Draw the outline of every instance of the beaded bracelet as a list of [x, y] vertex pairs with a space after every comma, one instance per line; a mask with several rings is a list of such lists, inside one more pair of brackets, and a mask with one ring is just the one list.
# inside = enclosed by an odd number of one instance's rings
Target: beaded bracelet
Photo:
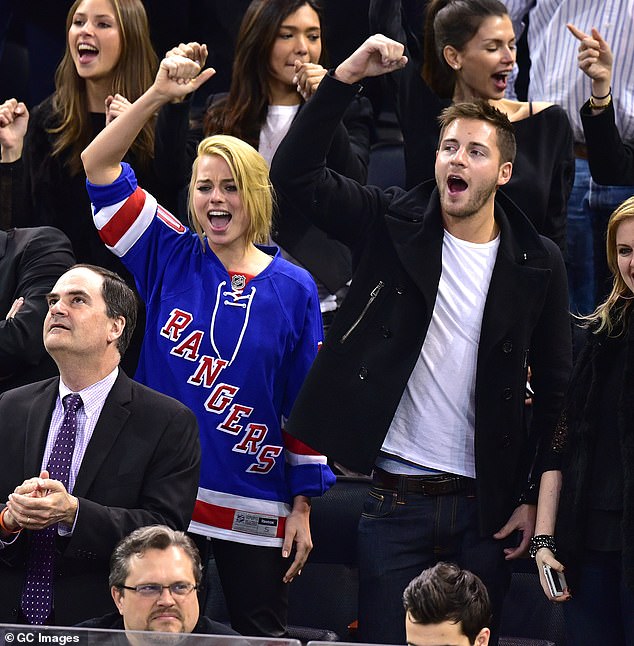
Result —
[[4, 522], [4, 517], [5, 513], [7, 510], [6, 506], [0, 513], [0, 528], [6, 532], [10, 534], [17, 534], [21, 532], [23, 528], [19, 528], [16, 530], [12, 530], [7, 527]]
[[531, 558], [535, 558], [538, 550], [542, 548], [548, 548], [554, 555], [556, 551], [554, 536], [550, 535], [536, 535], [531, 538], [529, 550], [529, 554]]

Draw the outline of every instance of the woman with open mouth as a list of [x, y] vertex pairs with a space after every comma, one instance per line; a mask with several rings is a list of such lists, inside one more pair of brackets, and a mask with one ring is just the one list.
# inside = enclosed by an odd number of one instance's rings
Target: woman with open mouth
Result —
[[188, 405], [198, 417], [202, 454], [200, 484], [190, 530], [203, 550], [203, 560], [212, 546], [233, 628], [245, 635], [281, 637], [286, 633], [288, 584], [301, 570], [312, 547], [309, 523], [310, 497], [323, 494], [335, 481], [324, 457], [283, 432], [283, 425], [322, 340], [321, 320], [316, 287], [308, 272], [284, 260], [276, 248], [263, 245], [269, 238], [272, 215], [272, 193], [266, 160], [251, 146], [238, 138], [222, 134], [206, 138], [199, 144], [189, 189], [191, 231], [158, 204], [155, 198], [138, 187], [133, 169], [121, 161], [140, 130], [162, 105], [191, 93], [214, 73], [186, 56], [170, 55], [162, 61], [155, 82], [143, 95], [93, 140], [82, 154], [96, 226], [103, 241], [133, 274], [147, 309], [146, 331], [135, 379]]
[[420, 16], [408, 16], [407, 8], [401, 11], [401, 0], [370, 0], [370, 26], [372, 32], [379, 32], [406, 45], [406, 53], [410, 62], [405, 68], [384, 78], [391, 84], [404, 140], [408, 189], [434, 176], [434, 162], [439, 132], [437, 118], [443, 108], [452, 103], [484, 98], [504, 113], [514, 125], [517, 144], [517, 153], [510, 182], [497, 192], [504, 198], [511, 198], [529, 218], [538, 232], [550, 238], [564, 251], [566, 236], [567, 201], [572, 188], [574, 172], [573, 134], [565, 112], [559, 106], [543, 102], [520, 102], [505, 98], [508, 81], [516, 60], [516, 35], [505, 5], [498, 0], [431, 0], [426, 9], [423, 44], [416, 36], [421, 31]]
[[[132, 101], [136, 100], [152, 82], [159, 63], [151, 45], [146, 14], [141, 0], [76, 0], [68, 11], [66, 25], [67, 40], [65, 53], [57, 69], [54, 93], [28, 113], [26, 105], [13, 98], [0, 105], [0, 144], [2, 156], [0, 167], [0, 218], [5, 226], [53, 226], [63, 231], [70, 239], [78, 262], [96, 264], [120, 273], [132, 287], [134, 282], [119, 260], [105, 249], [90, 220], [90, 203], [85, 190], [85, 178], [80, 157], [81, 152], [94, 137]], [[144, 185], [156, 194], [171, 209], [177, 192], [171, 188], [169, 182], [160, 181], [153, 167], [154, 145], [154, 124], [151, 120], [143, 128], [130, 148], [127, 159], [134, 164]], [[134, 372], [141, 342], [141, 325], [122, 364], [128, 372]]]

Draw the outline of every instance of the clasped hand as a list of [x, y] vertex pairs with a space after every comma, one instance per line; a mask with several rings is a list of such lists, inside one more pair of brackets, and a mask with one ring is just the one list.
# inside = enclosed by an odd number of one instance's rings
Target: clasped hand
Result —
[[60, 522], [70, 525], [74, 523], [75, 516], [77, 509], [77, 499], [68, 493], [64, 485], [59, 480], [49, 479], [48, 472], [43, 471], [40, 476], [28, 479], [15, 488], [14, 492], [9, 495], [7, 503], [7, 508], [12, 517], [20, 527], [32, 530], [40, 530]]

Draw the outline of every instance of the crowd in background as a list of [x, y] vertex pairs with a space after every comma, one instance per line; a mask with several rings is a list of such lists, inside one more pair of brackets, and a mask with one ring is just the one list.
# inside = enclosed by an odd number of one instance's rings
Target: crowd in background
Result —
[[[446, 115], [466, 103], [491, 106], [511, 124], [516, 144], [512, 175], [495, 185], [496, 201], [522, 239], [546, 241], [507, 252], [536, 273], [516, 288], [491, 278], [491, 294], [526, 309], [526, 350], [518, 367], [527, 378], [503, 390], [502, 400], [516, 404], [508, 419], [524, 432], [534, 460], [525, 465], [524, 446], [505, 467], [525, 477], [517, 492], [520, 506], [537, 507], [536, 517], [500, 528], [501, 510], [477, 510], [475, 524], [500, 540], [519, 529], [520, 545], [503, 544], [510, 560], [531, 546], [547, 598], [563, 601], [571, 644], [634, 644], [634, 506], [631, 469], [634, 458], [634, 427], [630, 409], [630, 314], [634, 288], [634, 81], [629, 33], [634, 16], [631, 0], [505, 0], [200, 0], [175, 4], [152, 0], [89, 0], [10, 3], [0, 2], [0, 248], [0, 393], [58, 373], [41, 340], [42, 323], [53, 305], [46, 295], [75, 261], [116, 271], [140, 299], [139, 320], [120, 364], [128, 376], [191, 407], [198, 420], [202, 457], [196, 504], [188, 528], [204, 560], [215, 556], [233, 628], [244, 635], [285, 635], [289, 582], [300, 573], [312, 546], [309, 525], [310, 497], [322, 495], [336, 481], [333, 472], [372, 472], [377, 490], [404, 487], [402, 478], [436, 478], [437, 471], [409, 469], [426, 459], [399, 444], [391, 417], [375, 451], [341, 438], [355, 421], [362, 394], [344, 412], [319, 380], [332, 354], [343, 368], [330, 384], [346, 395], [347, 337], [366, 329], [371, 354], [378, 345], [362, 319], [375, 300], [384, 307], [387, 289], [380, 279], [364, 305], [353, 284], [380, 270], [379, 235], [352, 208], [365, 200], [363, 213], [388, 211], [388, 199], [365, 189], [370, 164], [383, 143], [397, 141], [405, 159], [401, 188], [426, 197], [438, 178], [437, 143], [447, 129]], [[396, 597], [396, 618], [404, 614], [399, 593], [414, 575], [407, 568], [387, 586], [362, 576], [361, 634], [366, 640], [397, 644], [406, 629], [382, 630], [389, 612], [381, 594]], [[488, 466], [471, 446], [461, 476], [459, 493], [469, 496]], [[391, 67], [362, 80], [337, 78], [379, 52]], [[553, 595], [542, 566], [570, 574], [564, 595]], [[506, 586], [481, 572], [497, 617]], [[323, 175], [318, 174], [321, 121], [310, 108], [314, 99], [323, 103]], [[336, 195], [319, 214], [315, 176]], [[311, 441], [312, 426], [328, 425], [336, 437]], [[348, 295], [361, 315], [350, 322], [340, 310]], [[385, 389], [405, 417], [417, 406]], [[375, 379], [360, 359], [354, 388]], [[366, 406], [365, 440], [382, 417]], [[484, 290], [481, 317], [492, 316], [494, 298]], [[256, 529], [238, 526], [237, 514], [246, 509]], [[376, 535], [362, 539], [360, 549], [376, 553]], [[380, 338], [399, 337], [398, 325], [384, 325]], [[592, 592], [602, 586], [613, 589], [600, 604]], [[508, 413], [489, 410], [491, 429]], [[500, 352], [513, 357], [511, 340], [502, 341]], [[324, 96], [342, 108], [330, 117]], [[410, 279], [394, 276], [396, 294]], [[352, 353], [364, 346], [352, 335]], [[358, 224], [359, 240], [345, 225]], [[248, 596], [241, 582], [252, 575]], [[347, 429], [330, 422], [331, 411]]]

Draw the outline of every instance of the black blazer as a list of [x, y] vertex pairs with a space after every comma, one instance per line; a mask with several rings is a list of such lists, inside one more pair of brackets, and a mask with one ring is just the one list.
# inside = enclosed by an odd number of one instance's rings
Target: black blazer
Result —
[[[178, 402], [133, 381], [121, 371], [105, 403], [80, 467], [72, 494], [79, 498], [79, 509], [72, 537], [57, 537], [56, 576], [54, 586], [55, 624], [69, 625], [113, 611], [113, 604], [108, 586], [109, 558], [116, 543], [137, 527], [154, 524], [166, 524], [176, 529], [185, 530], [191, 518], [199, 480], [200, 450], [196, 418], [190, 410]], [[0, 394], [1, 443], [0, 462], [0, 500], [5, 501], [14, 488], [26, 479], [39, 474], [59, 382], [57, 377]], [[15, 542], [0, 551], [0, 622], [11, 623], [16, 621], [24, 579], [29, 533], [24, 529]]]
[[[285, 429], [317, 450], [352, 469], [369, 474], [421, 350], [432, 314], [440, 277], [443, 233], [438, 194], [432, 181], [409, 191], [364, 187], [325, 168], [322, 154], [333, 128], [356, 89], [327, 76], [294, 123], [274, 161], [271, 172], [275, 185], [319, 226], [348, 244], [356, 244], [360, 260], [347, 296], [304, 383]], [[481, 532], [490, 535], [505, 523], [527, 486], [529, 471], [535, 456], [535, 444], [552, 430], [558, 416], [571, 365], [571, 348], [566, 275], [561, 253], [553, 242], [539, 235], [519, 209], [506, 211], [496, 205], [495, 216], [502, 234], [485, 306], [478, 352], [475, 394], [475, 449]], [[532, 369], [532, 384], [536, 392], [530, 438], [526, 430], [524, 395], [528, 364]]]
[[[57, 280], [75, 261], [70, 242], [62, 232], [52, 227], [39, 227], [0, 231], [0, 392], [58, 374], [54, 362], [46, 352], [43, 343], [43, 324], [47, 309], [45, 297]], [[15, 318], [6, 321], [5, 316], [16, 298], [25, 297], [25, 303]]]

